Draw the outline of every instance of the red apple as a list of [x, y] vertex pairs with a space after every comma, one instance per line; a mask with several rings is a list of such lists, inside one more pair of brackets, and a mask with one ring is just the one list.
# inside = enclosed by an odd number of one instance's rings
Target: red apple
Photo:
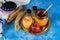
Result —
[[36, 23], [35, 23], [31, 25], [30, 30], [32, 33], [40, 33], [40, 25], [39, 25]]

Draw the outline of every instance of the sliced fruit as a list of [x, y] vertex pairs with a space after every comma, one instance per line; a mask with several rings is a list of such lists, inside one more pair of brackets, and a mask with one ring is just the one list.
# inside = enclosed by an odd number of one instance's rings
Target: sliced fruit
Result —
[[33, 18], [32, 20], [31, 16], [25, 16], [22, 21], [23, 27], [28, 29], [31, 25], [33, 22]]

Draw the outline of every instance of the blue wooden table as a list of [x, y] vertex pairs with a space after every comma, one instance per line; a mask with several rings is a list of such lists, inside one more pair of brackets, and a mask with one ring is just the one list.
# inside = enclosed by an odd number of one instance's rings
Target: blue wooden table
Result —
[[[14, 26], [14, 21], [13, 21], [10, 23], [9, 24], [5, 23], [3, 26], [3, 35], [6, 37], [5, 40], [55, 40], [60, 40], [60, 1], [58, 0], [50, 0], [53, 4], [52, 8], [48, 11], [48, 13], [50, 21], [50, 27], [45, 33], [41, 34], [33, 35], [35, 34], [30, 34], [26, 32], [21, 28], [19, 29], [21, 30], [15, 31]], [[31, 2], [29, 4], [24, 6], [24, 9], [28, 9], [28, 8], [32, 9], [32, 6], [36, 5], [37, 7], [38, 5], [38, 9], [41, 8], [45, 8], [45, 9], [49, 6], [50, 2], [47, 0], [42, 0], [44, 1], [40, 0], [31, 0]], [[0, 38], [0, 40], [4, 40], [3, 38]]]

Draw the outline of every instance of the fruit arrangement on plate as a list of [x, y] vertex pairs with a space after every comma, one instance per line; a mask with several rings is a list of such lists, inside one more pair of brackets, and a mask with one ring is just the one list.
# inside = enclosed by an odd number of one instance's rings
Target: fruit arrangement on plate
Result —
[[[33, 10], [31, 11], [31, 9], [24, 10], [22, 6], [19, 6], [13, 14], [11, 14], [8, 16], [7, 23], [10, 23], [11, 21], [16, 18], [16, 20], [15, 20], [15, 30], [18, 31], [20, 29], [20, 26], [19, 23], [22, 23], [22, 27], [26, 32], [32, 33], [32, 34], [40, 34], [44, 32], [49, 28], [50, 22], [49, 21], [48, 13], [47, 12], [45, 12], [45, 9], [37, 9], [37, 7], [36, 6], [33, 6]], [[45, 12], [45, 13], [44, 12]], [[44, 13], [44, 14], [43, 14]], [[21, 20], [22, 19], [22, 20]]]
[[[20, 7], [18, 7], [18, 9], [16, 10], [16, 12], [13, 13], [13, 14], [9, 15], [8, 19], [7, 19], [7, 23], [10, 23], [12, 20], [16, 18], [16, 20], [15, 20], [15, 30], [17, 30], [18, 31], [20, 29], [20, 26], [19, 23], [22, 23], [22, 28], [27, 32], [31, 33], [31, 34], [40, 34], [44, 32], [49, 28], [50, 22], [49, 21], [48, 13], [46, 12], [46, 13], [43, 12], [46, 10], [41, 8], [41, 9], [37, 9], [37, 7], [36, 6], [33, 6], [33, 10], [31, 11], [30, 9], [27, 9], [27, 10], [23, 10], [23, 8], [21, 6]], [[44, 13], [44, 14], [43, 13]], [[21, 20], [22, 19], [22, 20]]]
[[[29, 15], [24, 16], [22, 20], [22, 28], [27, 32], [34, 34], [40, 34], [44, 32], [48, 29], [50, 24], [48, 15], [47, 11], [45, 14], [43, 14], [45, 10], [45, 9], [40, 8], [42, 9], [37, 9], [36, 5], [35, 7], [34, 5], [33, 10], [32, 12], [28, 11], [26, 12], [30, 12]], [[31, 16], [31, 14], [32, 14], [32, 15]]]

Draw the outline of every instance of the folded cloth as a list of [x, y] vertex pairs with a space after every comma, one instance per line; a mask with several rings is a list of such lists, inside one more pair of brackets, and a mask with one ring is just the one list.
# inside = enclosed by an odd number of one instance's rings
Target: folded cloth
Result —
[[4, 13], [0, 11], [0, 18], [3, 19], [7, 20], [7, 19], [9, 15]]
[[0, 2], [4, 2], [2, 3], [6, 2], [4, 0], [0, 0]]
[[2, 23], [0, 23], [0, 37], [2, 37]]
[[0, 9], [3, 3], [0, 1]]
[[4, 24], [6, 21], [5, 19], [0, 19], [0, 23]]
[[31, 1], [29, 0], [5, 0], [8, 1], [12, 1], [16, 3], [17, 5], [18, 6], [22, 5], [26, 5]]
[[5, 22], [5, 20], [4, 19], [0, 19], [0, 37], [2, 37], [2, 31], [3, 33], [2, 27]]

